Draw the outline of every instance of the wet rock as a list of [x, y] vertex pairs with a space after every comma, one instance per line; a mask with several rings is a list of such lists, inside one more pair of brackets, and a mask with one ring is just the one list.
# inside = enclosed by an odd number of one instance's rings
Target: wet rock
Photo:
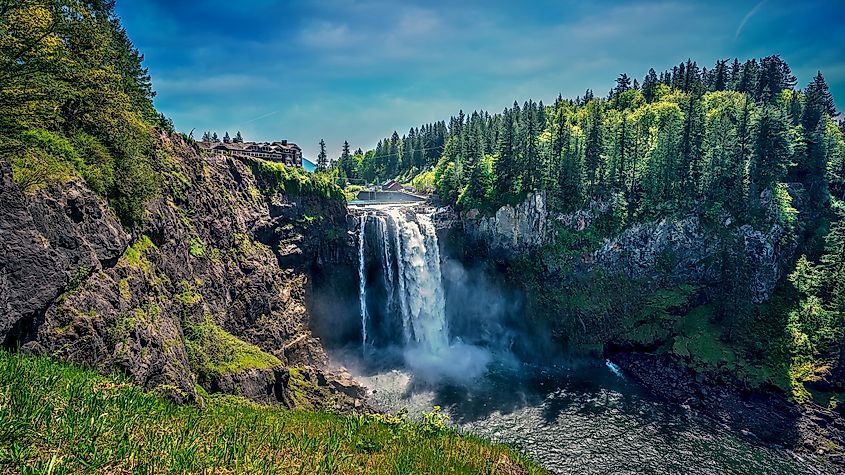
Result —
[[797, 405], [787, 399], [785, 395], [771, 390], [747, 388], [735, 381], [711, 377], [705, 374], [695, 372], [668, 356], [642, 353], [620, 353], [612, 355], [612, 360], [634, 379], [656, 395], [679, 404], [685, 404], [710, 417], [739, 431], [746, 431], [766, 443], [806, 453], [824, 454], [828, 461], [841, 465], [845, 460], [845, 433], [842, 416], [830, 410], [811, 403]]

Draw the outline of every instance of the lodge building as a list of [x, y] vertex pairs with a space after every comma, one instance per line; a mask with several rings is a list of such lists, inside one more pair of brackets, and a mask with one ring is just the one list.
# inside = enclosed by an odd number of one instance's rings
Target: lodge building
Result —
[[260, 143], [252, 142], [225, 142], [219, 143], [201, 142], [199, 146], [214, 153], [231, 156], [244, 156], [262, 159], [275, 162], [282, 163], [288, 166], [302, 167], [302, 152], [299, 146], [286, 140]]

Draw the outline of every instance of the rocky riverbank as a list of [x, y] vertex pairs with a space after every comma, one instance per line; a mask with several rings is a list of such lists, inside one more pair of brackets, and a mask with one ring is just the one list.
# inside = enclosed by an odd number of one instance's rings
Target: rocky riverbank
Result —
[[766, 443], [802, 453], [822, 457], [839, 467], [836, 473], [845, 472], [845, 421], [839, 412], [812, 403], [797, 405], [777, 390], [766, 391], [743, 388], [728, 375], [714, 376], [694, 371], [667, 356], [647, 353], [623, 352], [609, 355], [613, 362], [623, 369], [626, 374], [641, 384], [651, 392], [682, 407], [705, 414], [750, 437], [755, 437]]

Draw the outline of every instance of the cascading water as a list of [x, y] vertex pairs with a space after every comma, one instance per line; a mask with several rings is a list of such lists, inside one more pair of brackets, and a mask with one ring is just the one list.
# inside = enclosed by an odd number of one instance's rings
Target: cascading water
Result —
[[380, 280], [384, 285], [384, 305], [387, 318], [400, 318], [403, 345], [410, 344], [432, 354], [440, 353], [449, 346], [444, 293], [441, 280], [440, 255], [435, 228], [429, 216], [424, 214], [409, 215], [398, 209], [389, 209], [379, 213], [365, 214], [361, 219], [359, 234], [359, 289], [362, 323], [362, 341], [366, 348], [373, 323], [368, 309], [367, 288], [367, 257], [366, 236], [368, 229], [378, 234], [378, 239], [371, 241], [373, 247], [378, 246], [377, 252], [369, 253], [381, 267]]
[[367, 337], [368, 315], [366, 296], [366, 284], [365, 261], [365, 235], [367, 216], [362, 214], [360, 221], [359, 246], [359, 298], [361, 310], [362, 345], [365, 349], [367, 344]]

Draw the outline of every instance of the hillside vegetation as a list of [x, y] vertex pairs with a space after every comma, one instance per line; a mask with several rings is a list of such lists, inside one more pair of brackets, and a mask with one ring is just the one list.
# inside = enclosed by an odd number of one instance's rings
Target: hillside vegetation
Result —
[[33, 358], [0, 350], [0, 472], [65, 474], [88, 473], [226, 473], [367, 474], [390, 473], [522, 474], [546, 472], [507, 448], [447, 429], [444, 417], [435, 411], [418, 422], [408, 422], [401, 417], [376, 415], [344, 416], [321, 412], [309, 412], [257, 405], [235, 396], [205, 396], [205, 406], [179, 406], [120, 377], [105, 377], [86, 369], [43, 358]]

